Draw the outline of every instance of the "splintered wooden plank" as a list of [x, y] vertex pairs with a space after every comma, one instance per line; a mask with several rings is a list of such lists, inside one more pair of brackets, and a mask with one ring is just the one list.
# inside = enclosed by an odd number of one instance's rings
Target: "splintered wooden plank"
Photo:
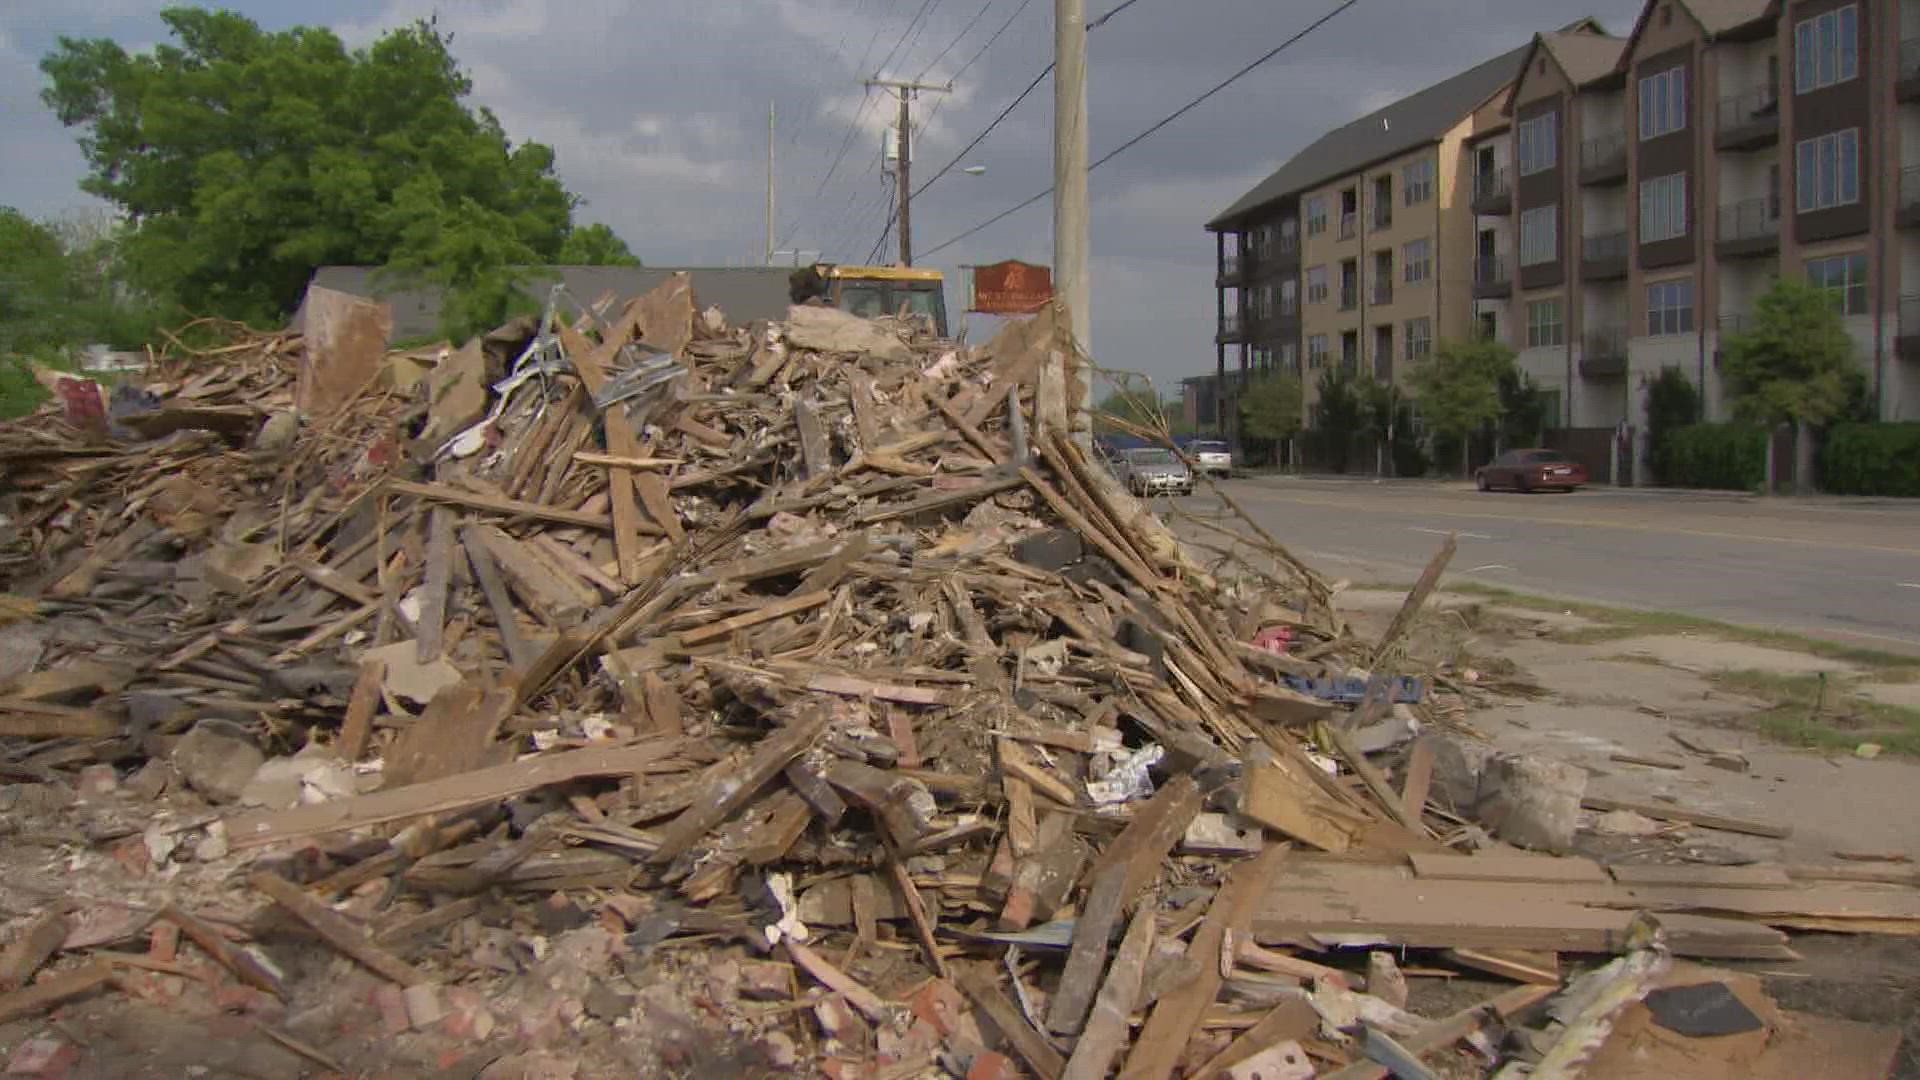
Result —
[[986, 497], [1021, 486], [1028, 481], [1019, 475], [1001, 475], [987, 478], [973, 485], [958, 489], [932, 492], [907, 502], [880, 506], [862, 515], [854, 524], [864, 525], [902, 518], [974, 502]]
[[806, 685], [808, 690], [846, 696], [870, 698], [906, 704], [929, 706], [952, 705], [957, 696], [950, 691], [875, 682], [854, 677], [821, 673], [812, 677]]
[[1085, 1028], [1076, 1042], [1063, 1074], [1063, 1080], [1106, 1080], [1111, 1065], [1124, 1047], [1129, 1033], [1128, 1020], [1137, 1003], [1144, 978], [1146, 962], [1155, 938], [1155, 915], [1151, 902], [1138, 906], [1097, 997]]
[[826, 603], [833, 596], [831, 592], [821, 590], [786, 597], [764, 605], [758, 609], [727, 618], [680, 635], [682, 645], [690, 647], [711, 641], [723, 639], [737, 631], [812, 609]]
[[1352, 847], [1365, 829], [1366, 821], [1320, 796], [1316, 789], [1297, 782], [1281, 769], [1271, 766], [1253, 766], [1246, 771], [1240, 812], [1244, 816], [1289, 837], [1329, 852], [1340, 853]]
[[814, 406], [805, 400], [795, 400], [792, 411], [794, 419], [800, 438], [805, 477], [809, 481], [820, 479], [832, 472], [832, 459], [824, 427]]
[[446, 507], [435, 507], [431, 512], [420, 618], [416, 630], [417, 660], [423, 664], [433, 661], [443, 653], [448, 594], [453, 573], [455, 512]]
[[[622, 578], [630, 585], [639, 584], [641, 577], [642, 536], [643, 527], [635, 485], [636, 476], [631, 468], [608, 466], [607, 472], [608, 489], [614, 527], [614, 542]], [[631, 316], [609, 331], [606, 342], [595, 348], [578, 334], [563, 328], [562, 340], [587, 392], [596, 394], [607, 381], [606, 368], [633, 333]], [[602, 413], [609, 451], [615, 457], [636, 457], [640, 451], [640, 443], [623, 404], [617, 404]]]
[[705, 570], [700, 576], [702, 580], [713, 583], [734, 582], [746, 583], [805, 571], [828, 561], [845, 548], [849, 542], [837, 539], [797, 547], [776, 549], [765, 554], [735, 561]]
[[407, 963], [375, 943], [366, 932], [292, 882], [273, 873], [259, 870], [248, 877], [249, 884], [314, 931], [331, 946], [376, 973], [404, 987], [408, 987], [429, 981], [424, 975]]
[[1582, 808], [1604, 812], [1619, 810], [1627, 810], [1658, 820], [1686, 823], [1719, 830], [1778, 839], [1792, 836], [1792, 828], [1788, 826], [1709, 813], [1657, 802], [1638, 802], [1590, 795], [1582, 799]]
[[32, 977], [59, 949], [72, 929], [71, 922], [63, 912], [55, 910], [43, 913], [21, 930], [0, 956], [0, 991], [11, 991], [27, 983]]
[[289, 810], [245, 813], [228, 820], [228, 833], [234, 848], [246, 848], [455, 810], [512, 797], [533, 790], [585, 777], [634, 775], [685, 748], [683, 739], [661, 739], [618, 748], [591, 747], [538, 756], [432, 781]]
[[1105, 969], [1111, 937], [1124, 910], [1147, 884], [1201, 807], [1201, 793], [1192, 777], [1183, 774], [1166, 783], [1141, 807], [1102, 858], [1075, 926], [1070, 955], [1048, 1011], [1047, 1028], [1061, 1035], [1076, 1035], [1082, 1030], [1101, 974]]
[[1188, 953], [1200, 960], [1199, 974], [1157, 1001], [1118, 1076], [1123, 1080], [1167, 1080], [1208, 1010], [1213, 1006], [1225, 977], [1220, 964], [1212, 961], [1221, 955], [1228, 942], [1246, 935], [1262, 899], [1271, 890], [1278, 872], [1291, 853], [1289, 846], [1276, 843], [1251, 860], [1236, 864], [1215, 896], [1205, 918], [1191, 940]]
[[1795, 877], [1784, 867], [1765, 865], [1740, 866], [1648, 865], [1618, 865], [1607, 868], [1613, 879], [1625, 886], [1640, 886], [1726, 888], [1770, 888], [1789, 889], [1795, 886]]
[[103, 960], [95, 960], [80, 968], [48, 976], [30, 986], [0, 995], [0, 1024], [6, 1024], [42, 1013], [62, 1003], [85, 995], [111, 982], [114, 977], [110, 964]]
[[1405, 776], [1400, 795], [1403, 813], [1417, 820], [1423, 815], [1431, 788], [1435, 758], [1435, 742], [1430, 738], [1423, 738], [1416, 741], [1410, 751]]
[[658, 865], [672, 861], [751, 800], [759, 790], [808, 749], [825, 728], [830, 713], [823, 709], [810, 709], [789, 720], [786, 725], [762, 739], [744, 763], [735, 760], [723, 761], [708, 769], [690, 806], [661, 831], [660, 846], [647, 860]]
[[1417, 853], [1409, 856], [1416, 874], [1423, 879], [1450, 879], [1467, 881], [1606, 884], [1611, 880], [1606, 871], [1597, 863], [1586, 858], [1512, 854], [1488, 854], [1462, 855]]
[[999, 987], [989, 969], [968, 967], [959, 974], [957, 981], [961, 989], [970, 998], [1013, 1049], [1042, 1080], [1058, 1080], [1065, 1067], [1065, 1060], [1040, 1032], [1035, 1030], [1022, 1012]]
[[412, 495], [427, 499], [513, 517], [523, 517], [609, 532], [613, 527], [613, 521], [605, 513], [587, 513], [547, 506], [542, 504], [471, 492], [441, 484], [431, 484], [389, 479], [383, 483], [392, 494]]
[[524, 671], [537, 657], [538, 651], [522, 633], [507, 585], [485, 543], [477, 536], [474, 528], [470, 527], [462, 532], [462, 541], [475, 576], [491, 609], [511, 667]]
[[515, 540], [496, 527], [481, 526], [470, 530], [468, 535], [485, 547], [518, 595], [550, 626], [562, 627], [579, 624], [596, 599], [584, 587], [564, 576], [530, 547]]
[[58, 705], [12, 698], [0, 699], [0, 736], [34, 738], [104, 738], [116, 735], [121, 729], [120, 723], [109, 715], [90, 709]]
[[677, 545], [685, 542], [685, 533], [671, 500], [667, 480], [657, 473], [648, 472], [633, 475], [633, 485], [648, 515], [663, 531], [670, 542]]
[[[1408, 630], [1437, 585], [1441, 576], [1457, 549], [1457, 538], [1450, 532], [1440, 548], [1431, 559], [1376, 645], [1374, 651], [1376, 661], [1390, 650]], [[1365, 726], [1358, 721], [1355, 726]]]
[[358, 760], [365, 752], [372, 730], [372, 719], [381, 702], [381, 688], [386, 676], [386, 663], [377, 657], [362, 660], [355, 682], [350, 692], [339, 739], [339, 751], [344, 760], [351, 763]]

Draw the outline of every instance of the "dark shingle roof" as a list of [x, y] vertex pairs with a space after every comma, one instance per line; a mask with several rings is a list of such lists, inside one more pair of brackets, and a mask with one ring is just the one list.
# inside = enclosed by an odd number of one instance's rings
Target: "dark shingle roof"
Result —
[[[704, 268], [680, 267], [562, 266], [531, 268], [523, 289], [534, 302], [543, 303], [556, 273], [575, 302], [588, 305], [610, 291], [620, 303], [649, 290], [674, 272], [685, 271], [691, 275], [695, 299], [701, 308], [718, 304], [732, 325], [743, 325], [758, 319], [784, 319], [789, 302], [789, 267]], [[376, 280], [377, 268], [360, 266], [328, 266], [317, 269], [312, 282], [325, 288], [386, 301], [393, 307], [395, 341], [431, 336], [439, 332], [440, 292], [432, 288], [384, 288]]]
[[1279, 169], [1208, 223], [1208, 230], [1221, 230], [1252, 211], [1363, 167], [1433, 141], [1515, 78], [1528, 48], [1523, 46], [1404, 98], [1326, 134], [1295, 155]]

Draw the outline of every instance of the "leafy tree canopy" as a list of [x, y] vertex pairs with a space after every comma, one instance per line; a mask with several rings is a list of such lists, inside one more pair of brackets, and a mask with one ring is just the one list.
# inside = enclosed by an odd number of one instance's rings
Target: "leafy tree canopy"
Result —
[[1853, 344], [1846, 333], [1831, 293], [1800, 280], [1781, 279], [1757, 302], [1751, 326], [1724, 341], [1723, 369], [1733, 395], [1734, 412], [1741, 419], [1765, 423], [1796, 422], [1824, 424], [1848, 413], [1862, 392], [1863, 376], [1853, 358]]
[[1243, 431], [1250, 437], [1265, 440], [1278, 440], [1290, 437], [1300, 430], [1303, 422], [1303, 384], [1298, 376], [1277, 371], [1266, 373], [1257, 378], [1239, 397]]
[[1501, 378], [1513, 370], [1514, 356], [1512, 348], [1491, 339], [1441, 342], [1432, 360], [1415, 368], [1410, 381], [1423, 417], [1432, 429], [1448, 437], [1463, 439], [1502, 417], [1502, 411]]
[[77, 128], [90, 171], [80, 186], [120, 207], [128, 219], [123, 258], [133, 284], [188, 311], [269, 320], [293, 309], [315, 266], [332, 263], [387, 265], [418, 272], [460, 292], [452, 306], [465, 313], [506, 304], [502, 266], [553, 262], [567, 241], [575, 200], [554, 174], [554, 152], [537, 142], [512, 144], [491, 112], [466, 103], [472, 85], [449, 51], [450, 39], [428, 21], [388, 32], [367, 48], [349, 51], [332, 31], [305, 26], [272, 33], [232, 12], [173, 6], [161, 12], [173, 40], [133, 55], [111, 40], [62, 38], [40, 65], [48, 81], [42, 97], [66, 125]]
[[566, 236], [555, 262], [564, 265], [608, 265], [641, 266], [641, 260], [634, 256], [624, 241], [607, 226], [598, 223], [573, 228]]

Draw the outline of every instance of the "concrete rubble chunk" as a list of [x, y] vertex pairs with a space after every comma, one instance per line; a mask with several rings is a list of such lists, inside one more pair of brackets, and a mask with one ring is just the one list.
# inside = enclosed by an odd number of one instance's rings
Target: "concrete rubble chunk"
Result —
[[1580, 818], [1580, 806], [1588, 780], [1588, 773], [1577, 766], [1541, 755], [1500, 753], [1489, 759], [1480, 781], [1480, 795], [1476, 815], [1502, 839], [1524, 848], [1559, 853], [1570, 850]]
[[266, 759], [263, 753], [248, 734], [236, 725], [219, 720], [202, 720], [180, 739], [169, 756], [173, 766], [188, 785], [210, 801], [223, 803], [238, 800]]

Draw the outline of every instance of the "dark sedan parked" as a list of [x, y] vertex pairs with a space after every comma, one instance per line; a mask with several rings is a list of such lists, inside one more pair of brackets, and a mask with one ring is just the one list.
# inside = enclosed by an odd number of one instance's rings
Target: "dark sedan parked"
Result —
[[1475, 477], [1478, 490], [1488, 491], [1498, 487], [1511, 488], [1522, 493], [1541, 489], [1558, 489], [1571, 491], [1587, 483], [1589, 478], [1585, 466], [1557, 451], [1536, 448], [1511, 450], [1476, 471]]

